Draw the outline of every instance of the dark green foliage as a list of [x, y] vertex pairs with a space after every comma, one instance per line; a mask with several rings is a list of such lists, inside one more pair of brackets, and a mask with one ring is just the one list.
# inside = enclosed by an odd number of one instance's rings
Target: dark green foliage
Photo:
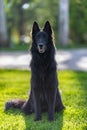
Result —
[[70, 34], [71, 38], [74, 42], [81, 43], [87, 43], [87, 1], [85, 0], [81, 1], [83, 0], [71, 0], [70, 3]]
[[[41, 26], [42, 27], [45, 21], [49, 20], [51, 23], [55, 33], [56, 41], [55, 41], [58, 45], [58, 18], [59, 12], [58, 5], [59, 1], [55, 0], [52, 1], [48, 0], [24, 0], [17, 0], [19, 1], [11, 0], [5, 0], [5, 6], [7, 18], [8, 25], [8, 29], [9, 35], [12, 35], [14, 28], [18, 31], [20, 35], [22, 35], [24, 34], [29, 36], [29, 34], [31, 30], [33, 21], [38, 21]], [[87, 1], [85, 0], [70, 0], [70, 43], [87, 43]], [[22, 7], [24, 3], [29, 3], [29, 8], [28, 8], [24, 10]]]

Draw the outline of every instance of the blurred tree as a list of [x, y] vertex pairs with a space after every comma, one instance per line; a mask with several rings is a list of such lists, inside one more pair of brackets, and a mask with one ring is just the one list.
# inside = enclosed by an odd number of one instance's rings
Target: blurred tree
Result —
[[[7, 17], [7, 21], [9, 37], [10, 38], [12, 39], [12, 36], [13, 32], [16, 32], [16, 36], [18, 33], [18, 35], [20, 42], [18, 40], [18, 43], [22, 43], [21, 40], [21, 35], [23, 35], [22, 39], [24, 36], [28, 36], [29, 38], [29, 33], [31, 30], [33, 22], [36, 21], [41, 25], [39, 26], [43, 26], [47, 19], [48, 20], [51, 22], [52, 27], [54, 30], [56, 38], [56, 39], [55, 43], [56, 41], [57, 45], [59, 40], [57, 39], [58, 33], [58, 29], [60, 29], [60, 25], [62, 27], [60, 24], [58, 25], [59, 18], [58, 15], [60, 14], [59, 9], [59, 5], [58, 5], [60, 1], [54, 0], [53, 1], [49, 0], [16, 0], [5, 0], [5, 9]], [[62, 41], [66, 42], [63, 44], [67, 44], [68, 37], [69, 35], [69, 42], [74, 43], [80, 42], [78, 43], [86, 43], [87, 41], [87, 25], [86, 27], [87, 21], [87, 0], [82, 0], [84, 1], [78, 0], [70, 0], [70, 6], [69, 10], [70, 10], [70, 32], [68, 36], [68, 31], [63, 34], [61, 34], [61, 36], [64, 40], [64, 34], [67, 35], [67, 39]], [[68, 29], [68, 23], [69, 21], [67, 21], [68, 19], [68, 14], [67, 16], [67, 20], [66, 20], [67, 26], [67, 31]], [[63, 5], [65, 5], [64, 1], [66, 0], [63, 0]], [[65, 15], [61, 15], [60, 15], [61, 17]], [[65, 27], [64, 31], [66, 29]], [[64, 7], [66, 6], [61, 6]], [[65, 14], [65, 12], [63, 13]], [[63, 21], [65, 21], [64, 19]]]
[[59, 0], [59, 42], [64, 46], [68, 45], [69, 39], [69, 0]]
[[82, 0], [84, 1], [80, 0], [71, 0], [70, 3], [70, 36], [73, 42], [76, 43], [82, 43], [80, 44], [86, 43], [87, 45], [87, 0]]
[[9, 45], [8, 42], [7, 28], [6, 23], [6, 19], [4, 9], [4, 1], [2, 0], [0, 0], [0, 47], [7, 47]]
[[[29, 9], [26, 9], [26, 5], [29, 5], [29, 2], [32, 0], [22, 0], [14, 1], [16, 0], [9, 1], [11, 0], [5, 0], [5, 7], [7, 16], [8, 26], [9, 38], [11, 38], [11, 35], [14, 33], [12, 33], [14, 30], [17, 31], [16, 35], [18, 32], [20, 37], [19, 38], [21, 43], [21, 37], [22, 35], [26, 35], [27, 25], [28, 21], [29, 23], [28, 19], [29, 21], [29, 16], [33, 14], [30, 14]], [[30, 21], [29, 25], [31, 23]], [[31, 19], [32, 21], [32, 18]]]

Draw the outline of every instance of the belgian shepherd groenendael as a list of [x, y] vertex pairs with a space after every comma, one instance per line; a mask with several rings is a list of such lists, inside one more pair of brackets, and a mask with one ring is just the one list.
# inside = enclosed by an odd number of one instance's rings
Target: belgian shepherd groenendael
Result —
[[41, 112], [45, 112], [48, 111], [48, 120], [52, 121], [53, 119], [54, 121], [54, 115], [55, 111], [59, 111], [63, 110], [64, 106], [63, 106], [58, 88], [58, 82], [56, 69], [55, 54], [55, 47], [53, 42], [52, 31], [50, 23], [47, 21], [45, 24], [44, 28], [41, 30], [36, 22], [34, 22], [32, 30], [32, 40], [31, 53], [32, 57], [30, 67], [31, 65], [31, 90], [29, 98], [27, 101], [22, 101], [24, 100], [17, 99], [10, 101], [7, 102], [5, 106], [5, 110], [9, 109], [10, 107], [21, 108], [22, 110], [25, 114], [29, 114], [35, 112], [35, 119], [36, 121], [41, 119]]

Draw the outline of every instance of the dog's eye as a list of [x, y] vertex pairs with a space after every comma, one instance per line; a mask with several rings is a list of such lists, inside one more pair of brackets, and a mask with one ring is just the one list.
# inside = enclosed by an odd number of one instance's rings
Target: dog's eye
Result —
[[40, 36], [38, 35], [37, 34], [35, 38], [37, 39], [35, 40], [39, 39]]

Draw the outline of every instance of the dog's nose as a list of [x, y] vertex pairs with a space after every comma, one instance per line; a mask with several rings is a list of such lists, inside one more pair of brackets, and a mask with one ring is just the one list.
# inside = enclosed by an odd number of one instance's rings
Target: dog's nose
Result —
[[41, 44], [39, 44], [40, 49], [44, 48], [43, 47], [43, 45]]

